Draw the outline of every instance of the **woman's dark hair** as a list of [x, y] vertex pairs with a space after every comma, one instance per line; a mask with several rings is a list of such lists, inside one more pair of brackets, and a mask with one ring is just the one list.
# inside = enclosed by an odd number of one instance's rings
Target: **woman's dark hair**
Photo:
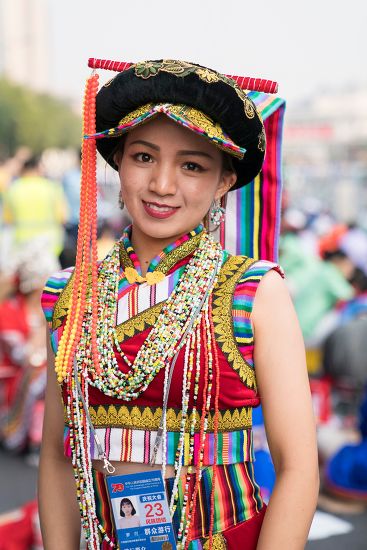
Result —
[[107, 161], [109, 163], [114, 160], [115, 154], [118, 153], [123, 154], [125, 143], [127, 137], [127, 133], [124, 134], [118, 138], [115, 146], [108, 158]]
[[136, 514], [136, 511], [130, 499], [126, 498], [123, 498], [120, 503], [120, 515], [121, 517], [125, 517], [125, 513], [123, 512], [122, 507], [125, 504], [129, 504], [132, 508], [131, 516]]

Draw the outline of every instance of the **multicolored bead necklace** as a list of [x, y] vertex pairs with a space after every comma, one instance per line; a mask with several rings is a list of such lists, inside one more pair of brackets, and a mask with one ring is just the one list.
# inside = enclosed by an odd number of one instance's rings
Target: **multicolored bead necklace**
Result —
[[86, 313], [83, 321], [82, 332], [76, 355], [78, 369], [82, 372], [88, 371], [92, 377], [92, 384], [106, 395], [129, 401], [136, 398], [145, 391], [158, 372], [174, 357], [178, 345], [183, 346], [182, 338], [193, 314], [207, 292], [213, 274], [222, 257], [222, 248], [204, 231], [200, 243], [187, 265], [186, 269], [179, 282], [163, 306], [157, 321], [139, 351], [128, 373], [120, 371], [113, 346], [120, 350], [117, 340], [115, 327], [117, 312], [119, 269], [119, 242], [115, 245], [111, 252], [101, 264], [99, 269], [97, 303], [98, 310], [97, 331], [97, 352], [99, 357], [100, 373], [96, 372], [92, 361], [91, 324], [92, 319], [91, 300], [87, 297]]

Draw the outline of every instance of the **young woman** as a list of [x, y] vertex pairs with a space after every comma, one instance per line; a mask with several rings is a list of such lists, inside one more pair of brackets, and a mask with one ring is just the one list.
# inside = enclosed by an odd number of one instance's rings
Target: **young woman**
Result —
[[[318, 474], [314, 423], [301, 334], [280, 268], [275, 264], [227, 254], [208, 232], [224, 216], [220, 203], [227, 193], [251, 181], [261, 169], [265, 151], [264, 126], [251, 100], [234, 81], [208, 68], [173, 60], [135, 64], [99, 90], [95, 109], [94, 99], [98, 84], [96, 76], [89, 78], [85, 99], [81, 222], [75, 270], [64, 270], [48, 280], [42, 302], [51, 330], [50, 364], [39, 485], [41, 525], [46, 550], [78, 549], [80, 534], [79, 511], [90, 548], [111, 548], [115, 543], [103, 476], [106, 470], [122, 475], [161, 468], [164, 476], [178, 548], [276, 549], [298, 550], [304, 547], [317, 498]], [[97, 270], [95, 239], [95, 142], [101, 154], [120, 173], [121, 199], [133, 221]], [[254, 477], [251, 420], [252, 408], [262, 403], [267, 435], [277, 475], [276, 485], [266, 510]], [[62, 405], [54, 371], [54, 363], [63, 399]]]
[[118, 524], [116, 529], [124, 529], [134, 527], [140, 527], [140, 521], [138, 516], [136, 516], [136, 511], [130, 499], [126, 498], [122, 498], [120, 504], [120, 516]]

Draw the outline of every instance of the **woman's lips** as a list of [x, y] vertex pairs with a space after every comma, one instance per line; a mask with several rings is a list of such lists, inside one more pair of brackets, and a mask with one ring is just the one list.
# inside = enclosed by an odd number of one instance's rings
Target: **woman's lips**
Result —
[[180, 207], [174, 207], [162, 204], [151, 202], [142, 201], [145, 211], [151, 216], [155, 218], [162, 219], [168, 218], [174, 214]]

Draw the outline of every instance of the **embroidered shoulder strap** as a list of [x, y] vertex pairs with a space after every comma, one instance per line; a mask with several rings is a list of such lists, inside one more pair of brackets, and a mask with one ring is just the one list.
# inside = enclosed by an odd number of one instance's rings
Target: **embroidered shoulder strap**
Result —
[[238, 374], [242, 382], [251, 389], [256, 389], [256, 381], [253, 366], [247, 363], [239, 349], [235, 338], [233, 328], [232, 307], [234, 291], [239, 281], [243, 275], [256, 260], [242, 256], [229, 256], [222, 268], [219, 275], [218, 282], [213, 292], [212, 309], [212, 313], [215, 333], [217, 342], [232, 367]]
[[[41, 299], [41, 303], [44, 314], [50, 330], [51, 334], [61, 326], [61, 318], [65, 316], [66, 312], [63, 308], [63, 303], [60, 303], [60, 297], [68, 293], [68, 288], [71, 292], [70, 280], [71, 281], [74, 268], [69, 268], [56, 273], [49, 278], [44, 287]], [[66, 297], [65, 305], [66, 309], [70, 300], [70, 296]], [[53, 347], [57, 346], [57, 342], [53, 341]]]
[[283, 272], [277, 264], [267, 261], [260, 260], [253, 263], [247, 271], [243, 274], [238, 283], [234, 292], [233, 301], [233, 326], [236, 342], [239, 349], [246, 362], [254, 369], [254, 337], [251, 319], [254, 301], [258, 287], [264, 275], [271, 270], [275, 270], [283, 277]]
[[229, 256], [220, 273], [218, 283], [213, 295], [213, 320], [217, 342], [232, 367], [238, 374], [242, 382], [251, 389], [256, 389], [256, 381], [253, 357], [254, 342], [251, 318], [253, 303], [257, 288], [263, 276], [271, 269], [276, 269], [283, 277], [283, 272], [277, 264], [267, 261], [256, 260], [242, 256]]

